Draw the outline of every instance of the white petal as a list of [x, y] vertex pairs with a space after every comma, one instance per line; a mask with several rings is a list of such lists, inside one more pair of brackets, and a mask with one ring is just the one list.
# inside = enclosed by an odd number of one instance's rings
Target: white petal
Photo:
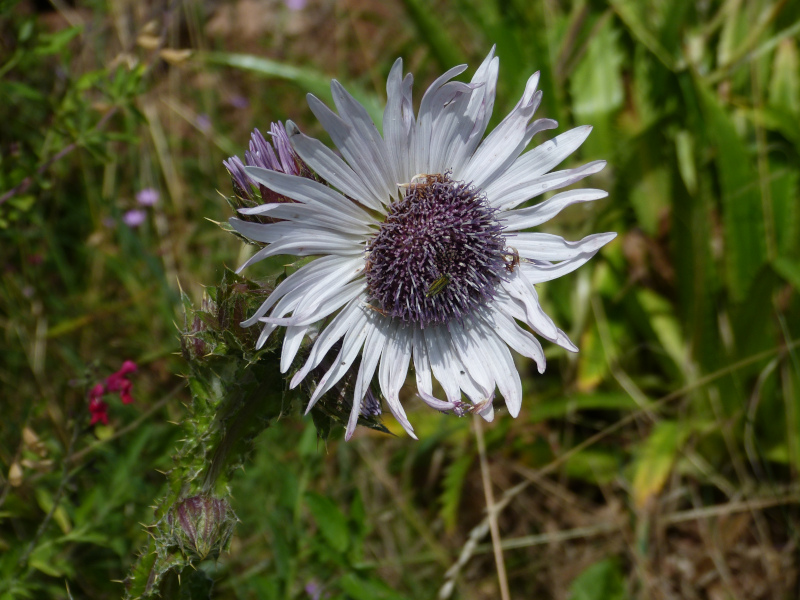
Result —
[[353, 397], [353, 403], [344, 438], [349, 441], [355, 431], [362, 402], [372, 380], [386, 342], [385, 321], [373, 317], [373, 327], [369, 329], [362, 354], [362, 359], [356, 379]]
[[502, 211], [510, 210], [525, 201], [531, 199], [549, 191], [559, 189], [575, 183], [602, 170], [606, 166], [606, 161], [593, 161], [577, 168], [549, 173], [533, 179], [525, 178], [519, 178], [514, 185], [501, 192], [494, 190], [486, 190], [487, 197], [491, 205]]
[[559, 329], [558, 332], [558, 337], [555, 343], [560, 346], [571, 352], [576, 353], [579, 351], [578, 347], [571, 341], [563, 331]]
[[295, 150], [303, 161], [327, 182], [339, 190], [345, 195], [354, 199], [370, 209], [382, 211], [383, 207], [381, 200], [374, 195], [350, 166], [330, 149], [318, 140], [302, 134], [294, 123], [289, 121], [286, 125], [290, 140]]
[[[271, 256], [284, 254], [300, 256], [319, 255], [326, 255], [349, 256], [363, 255], [364, 249], [363, 245], [357, 243], [341, 234], [316, 228], [298, 228], [297, 236], [291, 235], [272, 243], [258, 251], [235, 271], [239, 273], [252, 264]], [[231, 219], [232, 226], [239, 228], [233, 223], [234, 219]]]
[[544, 201], [534, 206], [500, 213], [499, 218], [505, 226], [506, 231], [517, 231], [537, 226], [552, 219], [563, 209], [573, 204], [592, 201], [607, 197], [608, 193], [602, 190], [594, 189], [577, 189], [559, 193]]
[[417, 385], [418, 394], [423, 401], [431, 407], [440, 411], [446, 411], [453, 410], [457, 407], [455, 403], [438, 399], [433, 396], [432, 381], [432, 373], [429, 359], [428, 358], [428, 350], [423, 331], [419, 329], [415, 328], [412, 342], [413, 346], [413, 353], [414, 367]]
[[307, 95], [309, 107], [330, 136], [336, 146], [353, 169], [361, 178], [373, 195], [383, 203], [387, 203], [394, 190], [395, 182], [389, 187], [382, 165], [378, 164], [378, 158], [374, 155], [368, 141], [364, 140], [354, 127], [332, 111], [328, 107], [312, 94]]
[[495, 386], [494, 378], [490, 366], [479, 346], [484, 342], [485, 333], [478, 327], [470, 323], [466, 328], [461, 322], [451, 321], [450, 328], [452, 338], [454, 345], [462, 364], [466, 367], [466, 371], [482, 392], [481, 401], [492, 396]]
[[334, 239], [348, 242], [355, 247], [362, 243], [365, 239], [365, 235], [356, 235], [317, 226], [294, 223], [290, 221], [283, 221], [265, 224], [246, 221], [233, 217], [228, 221], [236, 231], [252, 240], [264, 243], [273, 243], [287, 239], [299, 244], [303, 242], [303, 237], [317, 237], [324, 236], [330, 239]]
[[571, 272], [583, 265], [594, 256], [601, 247], [616, 237], [616, 233], [595, 234], [597, 237], [594, 250], [585, 252], [574, 258], [554, 264], [537, 264], [529, 262], [521, 262], [519, 268], [531, 284], [534, 284], [555, 279]]
[[292, 326], [286, 328], [283, 347], [281, 356], [280, 369], [280, 373], [286, 373], [295, 357], [300, 347], [304, 337], [308, 330], [308, 326]]
[[546, 361], [543, 349], [539, 341], [530, 333], [518, 325], [514, 318], [505, 314], [502, 305], [497, 305], [489, 317], [484, 317], [487, 323], [500, 337], [505, 343], [518, 353], [536, 361], [538, 373], [545, 373]]
[[432, 173], [444, 173], [450, 166], [449, 157], [454, 153], [459, 145], [463, 145], [473, 127], [473, 123], [464, 118], [464, 113], [469, 103], [470, 97], [474, 91], [476, 84], [466, 84], [459, 82], [449, 82], [439, 89], [432, 100], [434, 105], [438, 110], [432, 113], [431, 136], [427, 166], [426, 171]]
[[463, 147], [458, 147], [450, 165], [454, 172], [461, 172], [464, 165], [465, 160], [473, 154], [481, 140], [491, 117], [495, 100], [497, 79], [499, 70], [499, 60], [495, 55], [494, 45], [474, 75], [471, 82], [475, 84], [483, 84], [482, 87], [476, 89], [471, 96], [465, 117], [474, 124]]
[[534, 288], [521, 271], [521, 264], [508, 280], [502, 281], [502, 287], [511, 297], [521, 302], [525, 308], [526, 322], [536, 332], [551, 341], [555, 341], [557, 337], [557, 329], [551, 318], [544, 312], [539, 303], [537, 294]]
[[330, 350], [348, 331], [357, 327], [362, 323], [366, 323], [367, 317], [365, 310], [362, 305], [366, 298], [362, 297], [354, 300], [339, 312], [323, 331], [319, 335], [315, 341], [305, 365], [294, 375], [290, 383], [290, 389], [295, 388], [305, 377], [309, 372], [318, 366]]
[[256, 349], [261, 349], [264, 345], [271, 334], [278, 327], [275, 325], [267, 324], [263, 327], [256, 344]]
[[409, 182], [413, 174], [409, 170], [409, 154], [411, 134], [415, 125], [415, 121], [410, 90], [410, 85], [404, 86], [402, 71], [403, 67], [402, 59], [398, 58], [395, 62], [387, 79], [387, 103], [384, 111], [383, 124], [384, 137], [388, 156], [393, 170], [393, 176], [396, 183]]
[[478, 413], [482, 418], [488, 422], [492, 422], [494, 418], [494, 409], [491, 401], [486, 403], [483, 407]]
[[570, 155], [585, 141], [592, 129], [592, 126], [581, 126], [568, 131], [554, 138], [535, 147], [521, 156], [496, 180], [487, 188], [487, 193], [494, 192], [495, 188], [501, 191], [514, 186], [520, 179], [532, 180], [548, 172]]
[[376, 232], [377, 221], [373, 217], [368, 217], [363, 221], [350, 216], [334, 208], [307, 205], [287, 202], [267, 204], [249, 209], [239, 209], [240, 214], [252, 214], [264, 215], [277, 219], [291, 221], [303, 226], [312, 226], [333, 229], [344, 234], [360, 234], [368, 237]]
[[[411, 163], [415, 174], [422, 173], [430, 173], [430, 156], [433, 120], [441, 108], [442, 96], [439, 92], [441, 88], [445, 86], [449, 80], [466, 70], [467, 65], [460, 65], [450, 69], [434, 81], [424, 94], [421, 103], [416, 124], [415, 139], [415, 149], [411, 156]], [[436, 105], [437, 100], [441, 105]]]
[[[315, 310], [323, 303], [328, 303], [329, 299], [349, 289], [352, 284], [363, 285], [364, 279], [357, 279], [353, 282], [351, 277], [344, 278], [345, 275], [351, 275], [353, 270], [337, 269], [314, 279], [301, 286], [294, 286], [292, 290], [287, 290], [279, 300], [273, 310], [269, 322], [282, 325], [297, 325], [301, 323], [277, 320], [294, 311], [297, 316]], [[260, 307], [256, 314], [259, 320], [263, 318]], [[253, 321], [254, 317], [244, 322], [248, 327]], [[303, 310], [306, 312], [298, 312], [298, 308]], [[265, 304], [270, 304], [271, 297]]]
[[247, 166], [245, 170], [250, 178], [267, 187], [273, 191], [301, 203], [319, 208], [320, 210], [339, 211], [360, 222], [375, 222], [368, 213], [352, 201], [330, 187], [311, 179], [282, 173], [257, 167]]
[[405, 326], [394, 326], [387, 336], [387, 342], [380, 362], [379, 375], [380, 386], [389, 407], [393, 415], [412, 438], [417, 439], [415, 434], [399, 399], [399, 392], [405, 380], [411, 355], [411, 334]]
[[323, 256], [303, 266], [280, 283], [253, 315], [241, 324], [242, 327], [249, 327], [255, 323], [281, 298], [292, 291], [314, 285], [315, 282], [326, 281], [347, 283], [362, 272], [366, 266], [362, 258], [331, 256]]
[[423, 331], [414, 327], [412, 343], [413, 347], [413, 357], [415, 374], [418, 390], [422, 391], [428, 394], [432, 394], [432, 376], [430, 364], [428, 357], [428, 351]]
[[361, 139], [363, 146], [367, 149], [369, 156], [384, 180], [386, 189], [390, 191], [394, 189], [394, 170], [390, 165], [384, 141], [366, 110], [336, 79], [331, 81], [331, 90], [334, 102], [341, 118], [350, 125]]
[[444, 325], [434, 327], [428, 327], [423, 331], [433, 375], [440, 383], [449, 402], [456, 404], [461, 401], [461, 390], [459, 386], [459, 375], [457, 367], [453, 365], [452, 359], [454, 352], [450, 333]]
[[521, 233], [507, 239], [508, 245], [518, 251], [520, 257], [540, 261], [558, 261], [570, 259], [586, 253], [594, 253], [609, 241], [607, 234], [592, 234], [579, 241], [568, 241], [557, 235], [542, 233]]
[[454, 173], [455, 179], [471, 182], [478, 187], [483, 187], [494, 178], [495, 174], [503, 173], [507, 166], [507, 160], [515, 160], [522, 148], [518, 147], [525, 137], [526, 127], [541, 100], [541, 92], [535, 91], [539, 78], [538, 72], [529, 78], [522, 98], [512, 111], [486, 138], [480, 145], [460, 173]]
[[305, 414], [310, 411], [322, 395], [331, 389], [348, 371], [358, 356], [370, 328], [375, 327], [364, 318], [358, 322], [347, 333], [344, 338], [341, 349], [336, 359], [331, 367], [319, 381], [316, 388], [309, 401]]
[[[366, 281], [361, 279], [340, 287], [336, 286], [316, 297], [307, 295], [295, 304], [281, 307], [279, 303], [274, 312], [275, 316], [263, 317], [258, 321], [285, 326], [301, 326], [310, 325], [328, 316], [353, 299], [361, 296], [366, 289]], [[290, 310], [294, 312], [290, 318], [282, 316]]]
[[483, 354], [487, 362], [487, 366], [494, 375], [494, 379], [512, 417], [517, 417], [521, 408], [522, 394], [521, 381], [512, 357], [506, 345], [491, 331], [486, 331], [482, 341]]

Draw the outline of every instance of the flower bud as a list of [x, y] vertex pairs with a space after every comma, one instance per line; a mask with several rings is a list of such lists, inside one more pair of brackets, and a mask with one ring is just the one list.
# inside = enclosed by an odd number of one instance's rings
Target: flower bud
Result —
[[203, 495], [198, 495], [183, 500], [175, 504], [168, 514], [167, 521], [170, 527], [174, 542], [186, 553], [192, 553], [202, 560], [210, 555], [217, 556], [221, 550], [225, 548], [233, 532], [234, 526], [237, 520], [229, 504], [226, 500]]

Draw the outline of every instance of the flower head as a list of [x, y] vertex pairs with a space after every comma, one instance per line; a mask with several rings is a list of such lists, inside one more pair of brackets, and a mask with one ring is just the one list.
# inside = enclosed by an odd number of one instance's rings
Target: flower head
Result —
[[126, 360], [122, 364], [119, 370], [107, 377], [104, 382], [95, 384], [89, 392], [89, 410], [92, 416], [90, 424], [93, 425], [98, 422], [108, 425], [108, 404], [102, 400], [103, 396], [110, 393], [118, 392], [121, 400], [123, 404], [130, 404], [134, 402], [132, 394], [132, 382], [127, 378], [133, 373], [138, 370], [136, 363], [130, 360]]
[[106, 425], [108, 424], [108, 404], [98, 397], [91, 397], [89, 404], [89, 409], [91, 416], [90, 425], [94, 425], [99, 422]]
[[[520, 102], [491, 133], [484, 137], [494, 103], [499, 62], [492, 49], [468, 84], [451, 80], [467, 68], [455, 67], [437, 79], [423, 95], [417, 115], [413, 112], [410, 75], [403, 77], [401, 59], [396, 61], [388, 77], [382, 136], [364, 109], [336, 80], [331, 83], [337, 114], [311, 94], [308, 103], [344, 158], [288, 122], [286, 129], [293, 153], [321, 179], [315, 180], [287, 171], [283, 163], [256, 164], [251, 153], [241, 175], [292, 203], [271, 201], [239, 210], [246, 219], [230, 219], [238, 233], [264, 245], [241, 268], [272, 255], [287, 254], [320, 256], [283, 280], [244, 326], [263, 323], [260, 346], [277, 327], [286, 327], [280, 369], [288, 371], [309, 329], [326, 320], [305, 362], [289, 383], [293, 388], [322, 363], [335, 345], [340, 349], [310, 398], [309, 409], [359, 361], [346, 437], [352, 435], [375, 372], [388, 407], [410, 435], [415, 435], [398, 397], [412, 359], [419, 396], [433, 408], [461, 415], [472, 411], [491, 421], [496, 388], [514, 417], [520, 412], [522, 390], [509, 348], [534, 360], [542, 373], [545, 367], [544, 351], [534, 334], [574, 352], [578, 349], [542, 310], [534, 285], [560, 277], [583, 265], [617, 234], [595, 234], [573, 243], [555, 235], [527, 231], [553, 218], [568, 205], [605, 198], [605, 191], [590, 189], [566, 190], [534, 205], [519, 207], [532, 198], [570, 185], [604, 168], [603, 160], [572, 169], [550, 172], [585, 140], [592, 128], [578, 127], [526, 152], [533, 135], [558, 125], [550, 119], [531, 120], [541, 100], [537, 73], [530, 77]], [[433, 396], [433, 378], [440, 382], [445, 399]], [[252, 216], [273, 218], [273, 223], [252, 222]]]
[[144, 206], [153, 206], [158, 202], [159, 198], [159, 193], [156, 189], [152, 188], [145, 188], [136, 193], [136, 200], [139, 205]]
[[129, 227], [134, 228], [138, 227], [143, 224], [147, 217], [147, 213], [143, 210], [137, 209], [133, 209], [126, 212], [123, 216], [123, 222]]
[[313, 173], [293, 149], [284, 125], [280, 123], [272, 123], [269, 133], [273, 143], [268, 142], [260, 131], [256, 129], [252, 132], [248, 150], [245, 154], [244, 164], [238, 156], [231, 157], [223, 163], [231, 176], [237, 196], [246, 200], [253, 200], [253, 187], [258, 189], [262, 199], [268, 202], [287, 202], [292, 200], [272, 191], [267, 187], [261, 185], [247, 174], [245, 167], [252, 166], [287, 174], [313, 178]]

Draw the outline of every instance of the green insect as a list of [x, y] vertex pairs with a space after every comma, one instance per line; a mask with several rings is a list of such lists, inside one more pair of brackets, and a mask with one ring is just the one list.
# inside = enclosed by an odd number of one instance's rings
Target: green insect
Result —
[[445, 274], [433, 281], [429, 286], [425, 293], [425, 297], [428, 298], [435, 296], [439, 294], [444, 290], [451, 280], [449, 276]]

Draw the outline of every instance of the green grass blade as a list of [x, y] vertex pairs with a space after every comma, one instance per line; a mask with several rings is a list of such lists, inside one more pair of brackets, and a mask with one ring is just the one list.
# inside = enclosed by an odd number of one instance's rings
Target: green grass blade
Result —
[[[227, 66], [256, 73], [263, 76], [285, 80], [293, 83], [330, 104], [332, 100], [330, 89], [331, 77], [313, 69], [293, 66], [266, 58], [243, 54], [216, 52], [210, 52], [199, 55], [201, 59], [208, 63]], [[375, 95], [352, 83], [348, 83], [346, 87], [356, 100], [363, 105], [379, 129], [381, 129], [383, 110], [382, 101]]]

